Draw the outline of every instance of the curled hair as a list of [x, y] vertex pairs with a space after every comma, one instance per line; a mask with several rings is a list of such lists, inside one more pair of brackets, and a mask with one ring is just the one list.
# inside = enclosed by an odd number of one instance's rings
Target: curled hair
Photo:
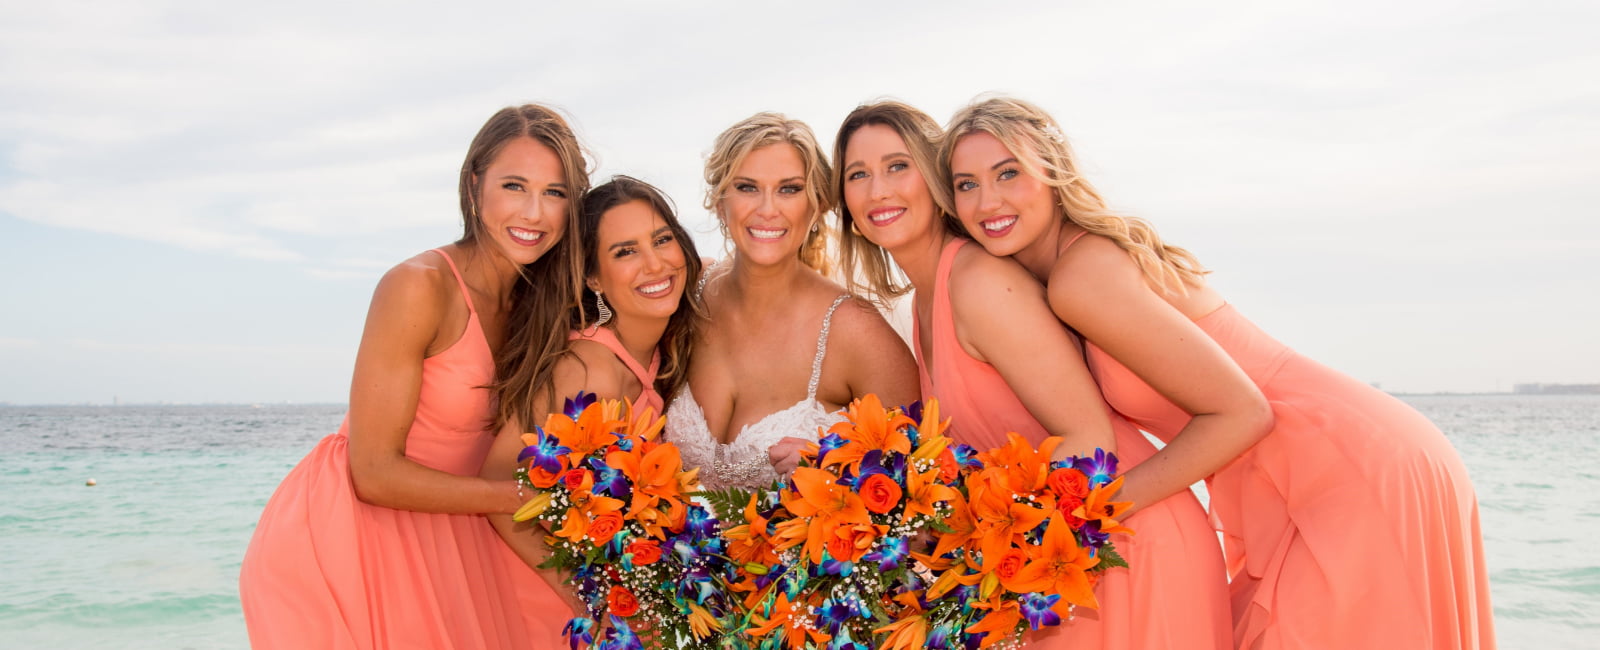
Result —
[[885, 100], [859, 106], [846, 117], [835, 139], [834, 162], [837, 170], [833, 185], [839, 223], [838, 237], [841, 273], [851, 292], [870, 297], [882, 306], [887, 300], [906, 294], [913, 288], [899, 271], [888, 252], [861, 235], [855, 225], [855, 218], [844, 199], [844, 172], [846, 149], [850, 138], [863, 127], [870, 125], [887, 126], [899, 135], [932, 197], [939, 221], [945, 231], [958, 236], [966, 236], [954, 214], [951, 187], [942, 181], [943, 173], [938, 163], [938, 148], [942, 131], [935, 120], [917, 109], [899, 101]]
[[562, 237], [540, 258], [522, 268], [510, 292], [511, 305], [506, 322], [506, 339], [496, 360], [497, 425], [518, 416], [525, 425], [532, 426], [533, 396], [537, 389], [549, 385], [557, 359], [567, 345], [566, 313], [579, 297], [583, 278], [581, 251], [572, 239], [579, 226], [579, 197], [588, 190], [589, 183], [586, 157], [567, 121], [550, 108], [534, 104], [504, 108], [492, 115], [473, 139], [460, 172], [460, 199], [464, 222], [463, 244], [476, 243], [485, 229], [476, 207], [481, 200], [485, 171], [511, 140], [528, 137], [552, 149], [561, 164], [569, 198]]
[[[607, 182], [597, 186], [583, 197], [578, 240], [583, 250], [583, 273], [586, 278], [598, 274], [600, 252], [599, 229], [606, 211], [633, 201], [642, 201], [663, 219], [684, 254], [686, 274], [682, 294], [657, 346], [663, 356], [653, 388], [669, 402], [687, 381], [693, 341], [698, 328], [705, 318], [705, 311], [699, 295], [693, 288], [698, 284], [702, 263], [692, 238], [679, 221], [671, 203], [659, 189], [643, 181], [618, 174]], [[599, 316], [594, 292], [585, 285], [580, 302], [569, 311], [569, 329], [582, 329], [597, 321]]]
[[1037, 106], [1023, 100], [1004, 97], [994, 97], [974, 102], [958, 111], [948, 126], [940, 155], [944, 178], [949, 179], [949, 166], [956, 143], [963, 137], [979, 132], [988, 133], [1001, 142], [1027, 172], [1053, 188], [1065, 220], [1115, 242], [1130, 255], [1150, 284], [1161, 291], [1183, 294], [1189, 285], [1197, 285], [1206, 271], [1195, 256], [1185, 249], [1164, 243], [1151, 225], [1142, 218], [1119, 215], [1111, 212], [1098, 192], [1079, 172], [1075, 157], [1054, 119]]
[[762, 112], [740, 121], [727, 129], [718, 136], [705, 162], [704, 174], [707, 188], [703, 207], [717, 213], [726, 237], [726, 223], [719, 206], [732, 181], [731, 177], [751, 152], [769, 145], [786, 143], [794, 147], [799, 154], [804, 166], [805, 193], [812, 205], [812, 214], [808, 215], [808, 233], [798, 252], [798, 257], [802, 263], [826, 275], [830, 273], [831, 267], [827, 246], [829, 233], [825, 215], [832, 207], [832, 193], [829, 188], [832, 176], [830, 167], [811, 129], [804, 123], [774, 112]]

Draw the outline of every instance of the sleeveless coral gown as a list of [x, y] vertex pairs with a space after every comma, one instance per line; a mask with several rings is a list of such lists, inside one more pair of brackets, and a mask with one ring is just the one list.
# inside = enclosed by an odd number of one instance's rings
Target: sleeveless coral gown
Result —
[[[1076, 608], [1074, 619], [1046, 632], [1034, 632], [1028, 647], [1144, 649], [1173, 648], [1222, 650], [1231, 647], [1226, 574], [1216, 535], [1194, 493], [1186, 491], [1146, 507], [1123, 522], [1135, 531], [1135, 535], [1114, 534], [1112, 541], [1131, 567], [1107, 572], [1095, 588], [1100, 609]], [[947, 282], [958, 252], [970, 241], [958, 239], [945, 246], [937, 268], [931, 317], [932, 372], [923, 356], [919, 325], [912, 329], [923, 395], [939, 398], [941, 414], [951, 417], [951, 435], [958, 441], [982, 450], [1005, 444], [1007, 432], [1017, 432], [1036, 446], [1050, 434], [1028, 411], [995, 368], [966, 354], [955, 335]], [[1086, 407], [1105, 408], [1112, 421], [1120, 470], [1133, 467], [1157, 451], [1134, 426], [1098, 401]]]
[[649, 407], [658, 417], [664, 414], [664, 400], [656, 390], [654, 384], [659, 369], [661, 357], [659, 347], [653, 354], [650, 366], [646, 368], [639, 364], [624, 347], [613, 330], [603, 327], [596, 327], [587, 332], [578, 330], [569, 331], [568, 341], [584, 340], [600, 344], [613, 353], [635, 376], [641, 383], [643, 388], [639, 396], [631, 401], [638, 412]]
[[[423, 649], [548, 648], [564, 643], [559, 632], [571, 612], [562, 599], [505, 545], [484, 516], [414, 512], [366, 504], [356, 498], [349, 472], [347, 416], [339, 431], [324, 438], [283, 480], [262, 514], [241, 566], [240, 593], [252, 648]], [[491, 353], [466, 288], [449, 256], [438, 250], [450, 265], [470, 311], [465, 334], [447, 350], [424, 360], [420, 393], [414, 421], [406, 437], [406, 457], [429, 467], [454, 474], [476, 476], [493, 439], [491, 393], [481, 387], [494, 380]]]
[[[1224, 535], [1231, 585], [1236, 644], [1241, 648], [1292, 649], [1371, 648], [1445, 649], [1494, 647], [1492, 615], [1475, 494], [1460, 456], [1433, 423], [1398, 399], [1297, 354], [1226, 305], [1194, 321], [1243, 368], [1269, 400], [1276, 417], [1275, 427], [1262, 441], [1208, 479], [1211, 510]], [[1092, 343], [1087, 348], [1090, 367], [1110, 404], [1151, 434], [1169, 442], [1192, 418]]]

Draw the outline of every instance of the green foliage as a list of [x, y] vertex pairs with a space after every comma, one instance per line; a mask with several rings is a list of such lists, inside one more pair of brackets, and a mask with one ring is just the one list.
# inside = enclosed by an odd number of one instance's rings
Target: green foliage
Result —
[[1097, 556], [1099, 561], [1093, 570], [1105, 570], [1118, 567], [1129, 567], [1128, 563], [1116, 551], [1112, 546], [1108, 545], [1100, 548], [1097, 552]]
[[752, 496], [753, 492], [747, 489], [732, 487], [719, 490], [703, 490], [689, 495], [704, 499], [709, 505], [717, 520], [721, 523], [724, 530], [748, 523], [744, 511]]

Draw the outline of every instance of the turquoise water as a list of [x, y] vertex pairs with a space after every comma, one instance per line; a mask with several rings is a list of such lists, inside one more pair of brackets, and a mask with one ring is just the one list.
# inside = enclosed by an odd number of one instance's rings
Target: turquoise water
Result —
[[[338, 427], [343, 406], [244, 406], [140, 407], [0, 407], [0, 632], [0, 648], [246, 648], [247, 642], [235, 589], [240, 559], [260, 511], [279, 480], [320, 438]], [[1590, 647], [1600, 625], [1600, 469], [1600, 396], [1418, 396], [1405, 398], [1444, 428], [1471, 470], [1481, 503], [1500, 647], [1516, 650]]]

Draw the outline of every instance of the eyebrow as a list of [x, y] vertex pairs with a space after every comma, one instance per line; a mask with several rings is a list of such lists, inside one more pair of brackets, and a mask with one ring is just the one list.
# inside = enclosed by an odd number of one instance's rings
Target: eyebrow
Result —
[[[910, 154], [907, 152], [892, 152], [882, 156], [881, 160], [886, 161], [898, 158], [910, 158]], [[858, 159], [847, 164], [844, 168], [845, 171], [866, 164], [863, 160]]]
[[[1013, 157], [1009, 157], [994, 164], [989, 168], [991, 171], [1009, 164], [1016, 164], [1019, 162]], [[955, 172], [951, 174], [952, 178], [961, 177], [972, 177], [974, 174], [962, 172]]]
[[[797, 176], [778, 180], [777, 183], [782, 184], [793, 182], [799, 182], [803, 183], [805, 179], [803, 176]], [[729, 182], [745, 181], [754, 184], [759, 184], [756, 180], [748, 177], [740, 176], [736, 176]]]
[[[637, 244], [637, 240], [627, 240], [615, 243], [608, 247], [608, 251], [623, 247], [632, 246]], [[660, 235], [664, 232], [671, 232], [671, 226], [667, 225], [664, 225], [651, 233], [652, 237]]]
[[[512, 180], [521, 182], [525, 184], [530, 184], [529, 180], [519, 175], [511, 174], [500, 176], [500, 180]], [[549, 184], [550, 187], [562, 188], [563, 189], [567, 188], [567, 183], [558, 181]]]

